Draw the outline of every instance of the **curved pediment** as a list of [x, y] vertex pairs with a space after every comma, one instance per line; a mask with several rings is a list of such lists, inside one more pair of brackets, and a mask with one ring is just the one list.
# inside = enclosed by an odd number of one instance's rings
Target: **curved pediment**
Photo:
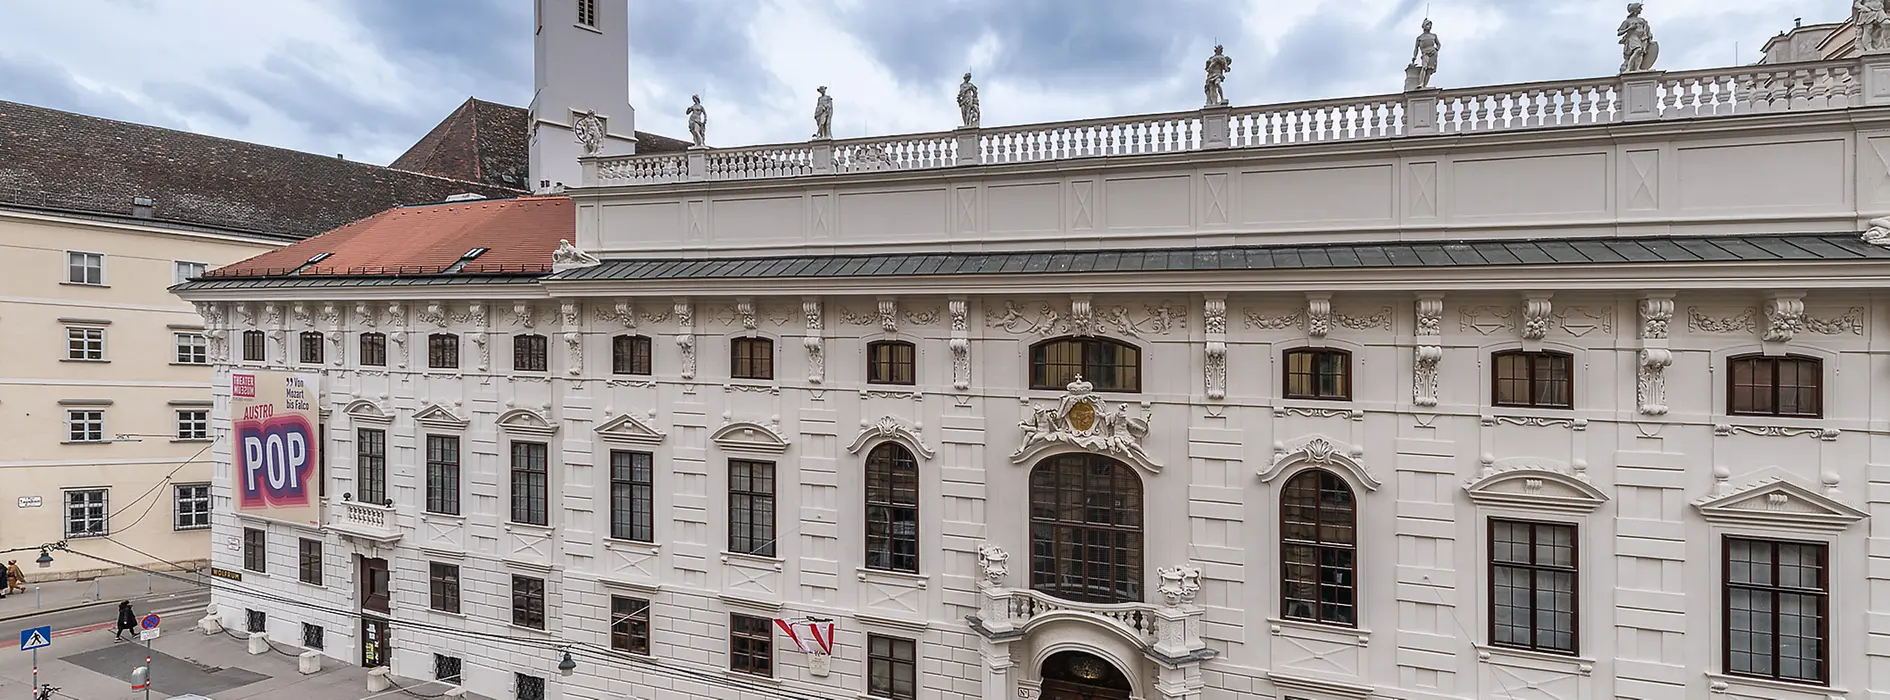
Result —
[[1590, 483], [1550, 463], [1535, 461], [1522, 461], [1508, 466], [1497, 466], [1485, 470], [1481, 476], [1465, 484], [1464, 488], [1470, 498], [1479, 505], [1535, 510], [1548, 510], [1572, 513], [1590, 513], [1608, 500], [1608, 496]]
[[429, 428], [449, 430], [463, 430], [469, 425], [469, 421], [459, 416], [452, 410], [442, 405], [434, 404], [422, 409], [414, 414], [414, 420], [421, 425]]
[[631, 414], [625, 414], [605, 422], [595, 429], [599, 438], [606, 441], [639, 445], [655, 445], [661, 443], [667, 435]]
[[1758, 526], [1788, 530], [1814, 530], [1839, 531], [1867, 517], [1868, 513], [1780, 477], [1773, 476], [1759, 480], [1740, 488], [1696, 500], [1693, 505], [1705, 519], [1719, 524]]
[[393, 417], [391, 413], [375, 402], [365, 399], [357, 399], [347, 404], [343, 409], [343, 413], [352, 419], [359, 421], [380, 422], [384, 423], [391, 422]]
[[849, 454], [857, 454], [871, 445], [886, 441], [898, 442], [913, 453], [924, 459], [932, 459], [937, 453], [923, 443], [918, 426], [909, 424], [892, 416], [884, 416], [876, 422], [870, 423], [862, 421], [862, 429], [848, 448]]
[[774, 428], [751, 422], [737, 421], [725, 425], [714, 432], [711, 436], [711, 440], [724, 450], [769, 453], [774, 454], [785, 453], [791, 442]]
[[497, 422], [499, 429], [505, 432], [536, 437], [548, 437], [556, 433], [558, 426], [545, 416], [533, 410], [522, 408], [515, 408], [500, 415]]
[[1362, 449], [1342, 444], [1324, 436], [1313, 436], [1289, 444], [1276, 442], [1274, 447], [1275, 459], [1259, 473], [1261, 483], [1267, 483], [1301, 465], [1332, 469], [1348, 476], [1368, 491], [1374, 491], [1382, 484], [1365, 466], [1360, 460]]

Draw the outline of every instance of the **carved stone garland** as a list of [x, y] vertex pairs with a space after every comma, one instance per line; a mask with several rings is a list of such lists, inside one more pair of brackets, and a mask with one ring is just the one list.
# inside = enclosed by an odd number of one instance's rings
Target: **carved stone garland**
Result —
[[1523, 323], [1520, 334], [1525, 341], [1539, 341], [1545, 338], [1552, 323], [1551, 319], [1552, 307], [1549, 295], [1545, 294], [1530, 295], [1525, 298]]
[[198, 302], [194, 306], [204, 320], [206, 345], [206, 359], [214, 364], [228, 362], [225, 327], [224, 326], [224, 315], [220, 306], [214, 303]]
[[396, 350], [396, 357], [390, 359], [395, 361], [397, 368], [404, 369], [408, 366], [407, 329], [408, 316], [405, 305], [400, 302], [390, 302], [387, 309], [388, 318], [387, 327], [387, 335]]
[[678, 333], [676, 342], [681, 352], [682, 360], [679, 375], [684, 380], [693, 380], [696, 372], [696, 359], [694, 338], [693, 310], [689, 299], [685, 297], [675, 300], [673, 309], [678, 325]]
[[948, 309], [950, 314], [951, 336], [949, 343], [953, 366], [953, 384], [955, 389], [959, 391], [969, 390], [970, 375], [967, 303], [964, 298], [953, 298], [948, 301]]
[[877, 311], [879, 324], [882, 330], [887, 333], [897, 333], [897, 316], [896, 299], [889, 297], [882, 297], [877, 300]]
[[1414, 357], [1413, 400], [1416, 406], [1433, 407], [1438, 404], [1439, 376], [1439, 364], [1443, 355], [1441, 344], [1441, 316], [1443, 308], [1442, 295], [1426, 295], [1419, 298], [1415, 305], [1415, 331], [1416, 341]]
[[489, 372], [491, 353], [487, 306], [481, 302], [473, 302], [468, 305], [466, 314], [454, 317], [457, 322], [472, 326], [471, 339], [478, 352], [477, 372]]
[[1093, 335], [1097, 329], [1092, 312], [1091, 298], [1087, 295], [1073, 295], [1071, 299], [1071, 312], [1068, 321], [1071, 334], [1082, 336]]
[[1204, 301], [1204, 325], [1206, 333], [1206, 345], [1204, 361], [1205, 371], [1205, 391], [1209, 400], [1223, 400], [1226, 395], [1226, 339], [1227, 323], [1225, 298], [1211, 297]]
[[1670, 323], [1674, 312], [1674, 304], [1671, 297], [1652, 296], [1642, 299], [1639, 306], [1643, 347], [1640, 352], [1637, 385], [1637, 398], [1638, 410], [1643, 415], [1658, 416], [1667, 414], [1665, 370], [1673, 363], [1673, 356], [1667, 346]]
[[1026, 399], [1030, 412], [1028, 418], [1019, 424], [1024, 433], [1019, 448], [1010, 456], [1014, 464], [1029, 462], [1049, 448], [1065, 445], [1092, 452], [1116, 456], [1156, 474], [1163, 466], [1152, 461], [1142, 443], [1149, 433], [1150, 415], [1132, 416], [1127, 405], [1112, 406], [1092, 392], [1094, 386], [1079, 375], [1066, 386], [1066, 394], [1053, 406], [1033, 405]]
[[806, 334], [804, 345], [808, 353], [808, 382], [820, 385], [824, 380], [825, 369], [824, 360], [823, 333], [824, 324], [822, 304], [818, 299], [804, 299], [802, 305], [806, 326]]
[[273, 302], [265, 303], [263, 321], [271, 351], [268, 355], [273, 358], [275, 363], [281, 365], [287, 365], [287, 355], [285, 331], [282, 327], [283, 323], [283, 312], [280, 305]]
[[1795, 337], [1796, 333], [1804, 328], [1805, 311], [1802, 297], [1794, 295], [1778, 295], [1768, 300], [1764, 308], [1766, 324], [1762, 339], [1767, 342], [1789, 342]]
[[342, 313], [339, 307], [333, 302], [326, 302], [322, 307], [321, 318], [327, 329], [327, 339], [333, 347], [329, 360], [334, 367], [341, 367], [345, 358], [344, 341], [344, 335], [342, 329]]
[[1309, 294], [1307, 310], [1307, 334], [1313, 338], [1323, 338], [1327, 336], [1330, 330], [1331, 322], [1331, 311], [1330, 294]]

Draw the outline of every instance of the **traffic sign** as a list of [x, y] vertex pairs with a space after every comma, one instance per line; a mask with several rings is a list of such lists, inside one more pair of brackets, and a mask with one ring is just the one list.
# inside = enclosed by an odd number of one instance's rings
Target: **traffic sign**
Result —
[[148, 641], [156, 638], [159, 636], [160, 630], [155, 627], [140, 629], [139, 636], [140, 641]]
[[52, 628], [48, 625], [20, 631], [20, 651], [31, 651], [51, 646]]
[[154, 614], [148, 614], [141, 619], [140, 624], [143, 629], [148, 630], [154, 630], [159, 627], [160, 619], [159, 615]]

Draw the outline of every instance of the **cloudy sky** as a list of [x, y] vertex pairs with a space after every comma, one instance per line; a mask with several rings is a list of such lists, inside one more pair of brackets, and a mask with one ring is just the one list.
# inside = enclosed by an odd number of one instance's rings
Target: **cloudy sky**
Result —
[[[726, 145], [805, 139], [815, 86], [825, 83], [836, 98], [836, 137], [944, 129], [955, 125], [954, 84], [967, 67], [979, 75], [986, 126], [1192, 108], [1200, 104], [1201, 63], [1218, 39], [1236, 61], [1226, 90], [1236, 105], [1397, 91], [1418, 24], [1428, 10], [1444, 45], [1437, 85], [1452, 87], [1612, 74], [1620, 58], [1613, 34], [1625, 4], [1614, 0], [630, 0], [631, 101], [641, 130], [686, 137], [682, 111], [691, 92], [702, 92], [714, 120], [710, 141]], [[532, 98], [531, 0], [4, 0], [0, 24], [0, 98], [380, 163], [390, 161], [468, 96], [523, 106]], [[1703, 68], [1755, 61], [1762, 42], [1802, 16], [1807, 23], [1837, 20], [1849, 11], [1846, 0], [1645, 0], [1667, 70]]]

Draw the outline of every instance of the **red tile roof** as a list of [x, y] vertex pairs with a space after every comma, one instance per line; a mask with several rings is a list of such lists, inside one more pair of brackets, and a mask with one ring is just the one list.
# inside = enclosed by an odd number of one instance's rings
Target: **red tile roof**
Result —
[[[331, 275], [372, 275], [466, 273], [550, 273], [552, 254], [561, 239], [575, 239], [575, 206], [566, 196], [536, 196], [496, 200], [476, 200], [396, 207], [279, 249], [210, 272], [208, 278]], [[488, 251], [456, 268], [463, 255], [478, 247]], [[325, 252], [330, 255], [311, 264], [309, 260]]]

